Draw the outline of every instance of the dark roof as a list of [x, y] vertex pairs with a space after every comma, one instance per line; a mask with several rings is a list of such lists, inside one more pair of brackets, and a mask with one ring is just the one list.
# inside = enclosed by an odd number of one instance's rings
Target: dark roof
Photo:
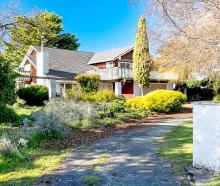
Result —
[[[61, 77], [66, 77], [66, 78], [71, 80], [72, 79], [78, 74], [94, 69], [95, 67], [92, 66], [87, 64], [94, 54], [95, 53], [89, 52], [75, 51], [69, 50], [52, 48], [44, 47], [44, 51], [48, 53], [49, 57], [49, 71], [48, 75], [52, 76]], [[39, 46], [34, 46], [32, 47], [38, 51], [36, 52], [41, 52], [41, 47]]]
[[132, 50], [133, 48], [132, 46], [128, 46], [128, 47], [121, 48], [109, 50], [107, 51], [96, 53], [95, 53], [89, 61], [88, 64], [94, 64], [102, 62], [112, 61]]

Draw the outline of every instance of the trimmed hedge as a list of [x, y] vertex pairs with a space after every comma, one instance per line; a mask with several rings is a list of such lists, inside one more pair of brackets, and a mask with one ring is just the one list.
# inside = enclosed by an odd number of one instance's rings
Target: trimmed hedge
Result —
[[183, 105], [186, 101], [186, 96], [180, 92], [176, 91], [162, 90], [158, 90], [151, 92], [143, 96], [135, 97], [137, 98], [131, 99], [126, 101], [126, 106], [128, 107], [140, 109], [145, 110], [149, 110], [157, 112], [167, 113], [172, 112], [180, 112], [182, 108], [182, 103]]
[[46, 86], [38, 85], [32, 85], [27, 87], [19, 89], [17, 92], [19, 98], [25, 100], [27, 105], [32, 105], [30, 106], [37, 105], [35, 106], [43, 105], [45, 100], [46, 102], [48, 99], [48, 90]]

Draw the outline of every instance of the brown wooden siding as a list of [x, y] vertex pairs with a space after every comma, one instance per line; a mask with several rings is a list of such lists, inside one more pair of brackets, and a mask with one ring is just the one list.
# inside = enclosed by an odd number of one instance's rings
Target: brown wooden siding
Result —
[[122, 56], [121, 55], [121, 60], [132, 60], [133, 50], [127, 53]]

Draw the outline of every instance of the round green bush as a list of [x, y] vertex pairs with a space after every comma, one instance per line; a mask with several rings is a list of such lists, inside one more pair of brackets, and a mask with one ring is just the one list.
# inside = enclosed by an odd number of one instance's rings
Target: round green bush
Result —
[[45, 104], [43, 102], [48, 100], [48, 90], [46, 86], [38, 85], [32, 85], [27, 87], [19, 89], [17, 92], [18, 95], [20, 99], [22, 99], [26, 101], [26, 105], [27, 104], [32, 106], [35, 105], [37, 106]]
[[126, 105], [127, 106], [132, 108], [136, 108], [145, 110], [149, 110], [157, 112], [167, 113], [172, 112], [180, 112], [182, 108], [182, 103], [183, 105], [186, 101], [186, 96], [180, 92], [176, 91], [162, 90], [158, 90], [151, 92], [143, 96], [140, 96], [133, 99], [127, 100]]
[[19, 120], [17, 119], [19, 119], [17, 114], [16, 113], [13, 109], [5, 106], [0, 106], [0, 123], [7, 122], [15, 122]]

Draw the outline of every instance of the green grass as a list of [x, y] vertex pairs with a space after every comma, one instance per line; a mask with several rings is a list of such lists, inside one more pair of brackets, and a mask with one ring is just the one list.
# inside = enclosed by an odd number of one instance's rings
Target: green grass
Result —
[[83, 179], [83, 183], [88, 185], [89, 186], [94, 186], [100, 183], [101, 183], [101, 182], [100, 178], [99, 178], [95, 176], [87, 176]]
[[[29, 148], [24, 151], [28, 158], [22, 159], [13, 159], [13, 161], [6, 161], [0, 154], [0, 186], [25, 186], [32, 185], [38, 178], [44, 174], [51, 172], [59, 166], [63, 159], [69, 155], [71, 151], [70, 149], [59, 149], [55, 147], [52, 147], [47, 149], [41, 148]], [[41, 109], [41, 107], [33, 107], [22, 105], [17, 104], [13, 106], [20, 119], [27, 117], [31, 117], [32, 112]], [[6, 133], [9, 135], [12, 135], [19, 131], [19, 127], [13, 127], [13, 124], [4, 123], [0, 123], [0, 136]]]
[[[188, 183], [186, 176], [186, 174], [184, 168], [185, 166], [192, 163], [192, 134], [193, 136], [192, 127], [192, 122], [187, 122], [175, 128], [175, 129], [160, 139], [159, 140], [159, 154], [170, 161], [175, 175], [185, 184], [187, 185]], [[211, 186], [215, 186], [220, 185], [220, 176], [213, 178], [214, 179], [209, 182], [204, 184]]]

